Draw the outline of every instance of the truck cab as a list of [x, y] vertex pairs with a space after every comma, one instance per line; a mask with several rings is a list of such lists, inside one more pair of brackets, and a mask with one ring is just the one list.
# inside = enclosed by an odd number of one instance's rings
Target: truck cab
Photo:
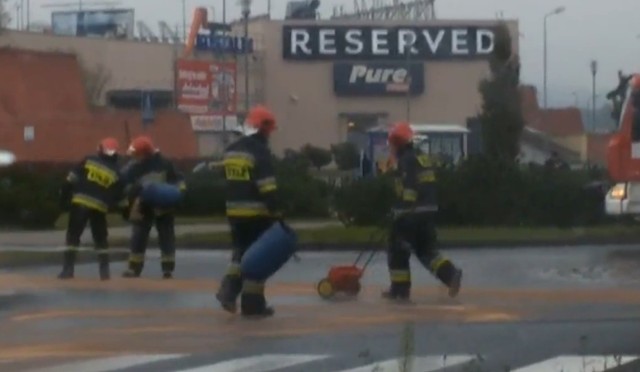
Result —
[[613, 136], [608, 145], [607, 152], [607, 162], [609, 175], [614, 184], [608, 191], [605, 197], [605, 212], [611, 216], [629, 216], [636, 217], [640, 216], [640, 74], [634, 74], [629, 80], [622, 99], [622, 104], [619, 111], [618, 130]]

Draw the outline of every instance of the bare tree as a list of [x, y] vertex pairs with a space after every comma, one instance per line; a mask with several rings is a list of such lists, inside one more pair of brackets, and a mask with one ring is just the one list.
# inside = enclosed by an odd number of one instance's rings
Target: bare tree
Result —
[[88, 102], [92, 106], [100, 106], [102, 97], [106, 86], [110, 81], [112, 76], [111, 73], [104, 65], [100, 64], [90, 67], [82, 61], [79, 61], [83, 77], [83, 81]]
[[9, 25], [12, 19], [11, 15], [8, 9], [7, 2], [7, 0], [0, 0], [0, 33], [4, 30], [9, 28]]

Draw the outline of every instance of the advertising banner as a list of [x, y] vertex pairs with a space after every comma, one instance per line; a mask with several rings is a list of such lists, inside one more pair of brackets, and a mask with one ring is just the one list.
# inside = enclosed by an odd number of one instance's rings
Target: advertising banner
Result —
[[237, 71], [235, 62], [224, 62], [193, 60], [177, 60], [176, 89], [177, 105], [180, 110], [193, 114], [202, 114], [226, 116], [235, 115], [237, 94], [236, 85]]
[[135, 18], [133, 9], [107, 9], [103, 10], [69, 11], [60, 11], [52, 12], [52, 33], [57, 35], [76, 36], [83, 36], [123, 38], [133, 39], [135, 31], [134, 26]]
[[486, 59], [494, 49], [495, 30], [490, 27], [460, 26], [394, 26], [390, 27], [354, 25], [350, 26], [284, 25], [282, 34], [283, 58], [287, 60], [359, 60], [374, 61], [407, 60], [407, 52], [413, 60], [463, 60]]
[[406, 96], [408, 92], [412, 96], [416, 96], [422, 94], [424, 90], [424, 63], [383, 62], [369, 63], [354, 63], [340, 62], [334, 64], [333, 71], [334, 92], [339, 96]]

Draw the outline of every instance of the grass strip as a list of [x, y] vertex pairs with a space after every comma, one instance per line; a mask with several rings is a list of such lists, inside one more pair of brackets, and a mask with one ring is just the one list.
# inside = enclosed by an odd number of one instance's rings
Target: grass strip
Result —
[[[591, 239], [600, 241], [609, 239], [614, 240], [627, 239], [637, 237], [640, 241], [640, 231], [636, 228], [629, 226], [619, 226], [603, 226], [588, 228], [579, 228], [565, 229], [540, 227], [542, 228], [476, 227], [444, 227], [438, 229], [438, 237], [440, 242], [445, 244], [449, 243], [490, 244], [511, 243], [518, 244], [544, 242], [570, 243], [577, 241], [587, 241]], [[374, 241], [382, 242], [385, 238], [385, 232], [378, 228], [364, 227], [350, 227], [332, 226], [314, 229], [297, 229], [299, 244], [336, 245], [365, 244]], [[226, 244], [230, 244], [230, 236], [228, 232], [214, 232], [210, 233], [185, 233], [178, 236], [179, 244], [187, 246], [203, 246]], [[121, 245], [127, 242], [122, 240]]]

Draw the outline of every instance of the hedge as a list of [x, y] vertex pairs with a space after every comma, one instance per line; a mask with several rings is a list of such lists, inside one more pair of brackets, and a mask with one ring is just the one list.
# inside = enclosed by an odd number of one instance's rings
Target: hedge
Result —
[[[522, 167], [493, 164], [482, 158], [472, 158], [455, 167], [446, 167], [438, 170], [439, 223], [443, 225], [472, 226], [553, 226], [564, 227], [600, 224], [607, 221], [603, 211], [604, 187], [587, 187], [595, 180], [600, 180], [603, 176], [587, 171], [555, 170], [537, 166]], [[385, 175], [360, 179], [345, 179], [338, 185], [326, 182], [309, 169], [309, 163], [295, 155], [275, 161], [280, 190], [280, 196], [286, 216], [300, 218], [310, 217], [319, 218], [337, 214], [344, 220], [356, 225], [372, 225], [384, 223], [394, 197], [392, 180]], [[0, 169], [0, 225], [7, 227], [40, 228], [52, 228], [61, 212], [58, 208], [58, 191], [69, 166], [41, 167], [19, 165]], [[178, 214], [189, 216], [224, 215], [224, 181], [220, 168], [193, 173], [189, 171], [196, 162], [192, 162], [183, 167], [189, 189]]]

